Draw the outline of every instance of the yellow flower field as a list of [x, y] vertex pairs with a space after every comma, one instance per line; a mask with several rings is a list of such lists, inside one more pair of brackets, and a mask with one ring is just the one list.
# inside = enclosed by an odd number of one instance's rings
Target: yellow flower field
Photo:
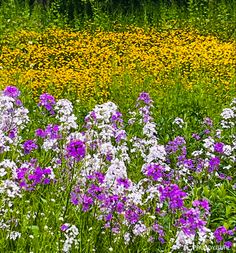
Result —
[[[115, 82], [122, 89], [124, 75], [129, 75], [132, 79], [132, 85], [142, 85], [145, 78], [150, 77], [152, 81], [149, 85], [151, 89], [159, 88], [163, 85], [173, 85], [177, 79], [173, 80], [173, 75], [177, 76], [186, 88], [191, 90], [200, 77], [202, 82], [206, 81], [217, 89], [217, 85], [223, 85], [226, 91], [232, 89], [235, 76], [236, 60], [236, 42], [224, 42], [212, 36], [203, 36], [194, 31], [175, 30], [162, 32], [158, 32], [153, 29], [146, 31], [140, 28], [132, 28], [124, 32], [106, 32], [98, 31], [91, 33], [86, 31], [76, 32], [57, 29], [50, 29], [42, 33], [22, 31], [7, 37], [2, 41], [0, 49], [0, 89], [7, 85], [16, 85], [29, 88], [35, 95], [44, 92], [49, 92], [58, 97], [74, 91], [82, 102], [92, 98], [98, 101], [106, 100], [109, 96]], [[131, 90], [135, 87], [129, 86]]]

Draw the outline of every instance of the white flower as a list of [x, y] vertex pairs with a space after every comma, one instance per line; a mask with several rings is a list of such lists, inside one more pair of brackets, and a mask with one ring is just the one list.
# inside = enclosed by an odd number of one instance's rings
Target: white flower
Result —
[[194, 247], [195, 245], [194, 241], [195, 237], [194, 235], [189, 235], [189, 236], [185, 234], [182, 230], [181, 230], [177, 232], [175, 243], [172, 247], [172, 251], [179, 250], [183, 250], [183, 252], [193, 252]]
[[153, 145], [155, 146], [151, 146], [149, 150], [149, 154], [145, 157], [145, 161], [148, 163], [154, 162], [157, 161], [165, 161], [166, 157], [166, 153], [164, 145]]
[[204, 144], [202, 145], [207, 149], [209, 149], [212, 153], [214, 150], [214, 144], [215, 142], [213, 138], [209, 136], [209, 137], [203, 140]]
[[183, 128], [184, 122], [185, 121], [181, 118], [178, 117], [174, 119], [173, 124], [177, 124], [180, 128]]
[[130, 242], [131, 238], [130, 233], [126, 232], [124, 235], [125, 244], [128, 244]]
[[16, 240], [16, 239], [21, 237], [21, 233], [20, 233], [16, 231], [11, 231], [9, 235], [6, 237], [9, 238], [12, 240]]
[[232, 152], [232, 149], [230, 145], [224, 145], [223, 148], [223, 153], [228, 156], [230, 156]]
[[221, 114], [222, 117], [226, 120], [233, 118], [234, 118], [235, 114], [234, 116], [234, 111], [233, 110], [229, 108], [225, 108]]

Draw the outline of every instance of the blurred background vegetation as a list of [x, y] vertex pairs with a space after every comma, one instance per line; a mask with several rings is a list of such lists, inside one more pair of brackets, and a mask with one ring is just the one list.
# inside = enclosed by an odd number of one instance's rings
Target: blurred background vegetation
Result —
[[42, 29], [49, 26], [70, 27], [79, 30], [84, 28], [93, 30], [99, 28], [103, 30], [112, 30], [123, 29], [125, 26], [130, 25], [145, 27], [153, 27], [163, 29], [172, 29], [186, 27], [191, 27], [196, 28], [204, 33], [211, 33], [217, 35], [225, 39], [235, 38], [236, 16], [236, 0], [0, 0], [0, 32], [19, 28]]

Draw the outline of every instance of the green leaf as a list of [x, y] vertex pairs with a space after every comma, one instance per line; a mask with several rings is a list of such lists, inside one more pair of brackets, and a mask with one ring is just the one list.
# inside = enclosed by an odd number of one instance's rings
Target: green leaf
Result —
[[32, 231], [34, 235], [38, 235], [39, 233], [39, 227], [36, 225], [32, 225], [30, 228]]
[[226, 215], [227, 219], [228, 217], [231, 213], [231, 211], [232, 207], [230, 206], [226, 206]]

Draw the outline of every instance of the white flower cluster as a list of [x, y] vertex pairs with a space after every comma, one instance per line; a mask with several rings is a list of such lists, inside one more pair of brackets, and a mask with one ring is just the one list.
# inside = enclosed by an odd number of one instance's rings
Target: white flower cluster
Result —
[[16, 105], [16, 102], [14, 98], [1, 94], [0, 97], [0, 153], [2, 153], [10, 150], [10, 145], [12, 144], [17, 145], [19, 141], [19, 137], [18, 134], [19, 130], [20, 130], [24, 129], [26, 125], [29, 121], [28, 114], [28, 110], [26, 109], [22, 106]]
[[21, 190], [17, 183], [15, 181], [8, 179], [3, 181], [0, 187], [0, 194], [5, 194], [8, 196], [6, 197], [12, 198], [21, 197]]
[[226, 108], [222, 111], [221, 116], [223, 119], [222, 121], [221, 119], [221, 124], [222, 128], [226, 128], [226, 129], [235, 127], [236, 125], [236, 99], [233, 99], [232, 103], [230, 104], [231, 106], [231, 108]]
[[78, 244], [78, 240], [75, 238], [78, 236], [79, 232], [78, 228], [74, 225], [67, 224], [69, 228], [67, 228], [64, 232], [64, 236], [65, 234], [66, 239], [63, 246], [63, 252], [69, 252], [73, 245], [73, 243], [76, 247]]
[[0, 164], [0, 193], [5, 195], [5, 198], [12, 198], [19, 197], [21, 196], [21, 192], [20, 188], [16, 182], [15, 183], [16, 175], [16, 171], [17, 167], [16, 164], [8, 159], [4, 159]]
[[113, 102], [108, 102], [101, 105], [97, 105], [88, 115], [85, 119], [87, 131], [85, 132], [87, 147], [93, 151], [85, 156], [83, 168], [81, 172], [84, 176], [89, 174], [94, 171], [101, 171], [106, 170], [105, 181], [107, 185], [112, 186], [117, 178], [127, 178], [127, 170], [126, 165], [129, 161], [128, 149], [126, 141], [126, 132], [124, 131], [122, 122], [121, 115], [117, 110], [117, 106]]
[[76, 129], [78, 127], [76, 122], [77, 118], [73, 113], [73, 106], [71, 102], [69, 100], [65, 99], [62, 99], [58, 100], [54, 108], [54, 109], [56, 112], [56, 117], [59, 121], [61, 125], [60, 124], [61, 131], [66, 131], [66, 132], [72, 129]]
[[173, 242], [174, 240], [174, 244], [172, 246], [171, 252], [178, 250], [181, 250], [181, 252], [187, 252], [185, 253], [194, 252], [211, 252], [211, 245], [213, 244], [214, 236], [210, 229], [209, 229], [205, 227], [201, 231], [197, 231], [196, 235], [190, 234], [192, 235], [188, 235], [186, 234], [181, 230], [179, 230], [176, 235], [175, 241], [172, 237], [171, 241]]
[[21, 233], [16, 231], [12, 231], [8, 234], [7, 239], [9, 238], [11, 240], [16, 240], [16, 239], [21, 237]]

